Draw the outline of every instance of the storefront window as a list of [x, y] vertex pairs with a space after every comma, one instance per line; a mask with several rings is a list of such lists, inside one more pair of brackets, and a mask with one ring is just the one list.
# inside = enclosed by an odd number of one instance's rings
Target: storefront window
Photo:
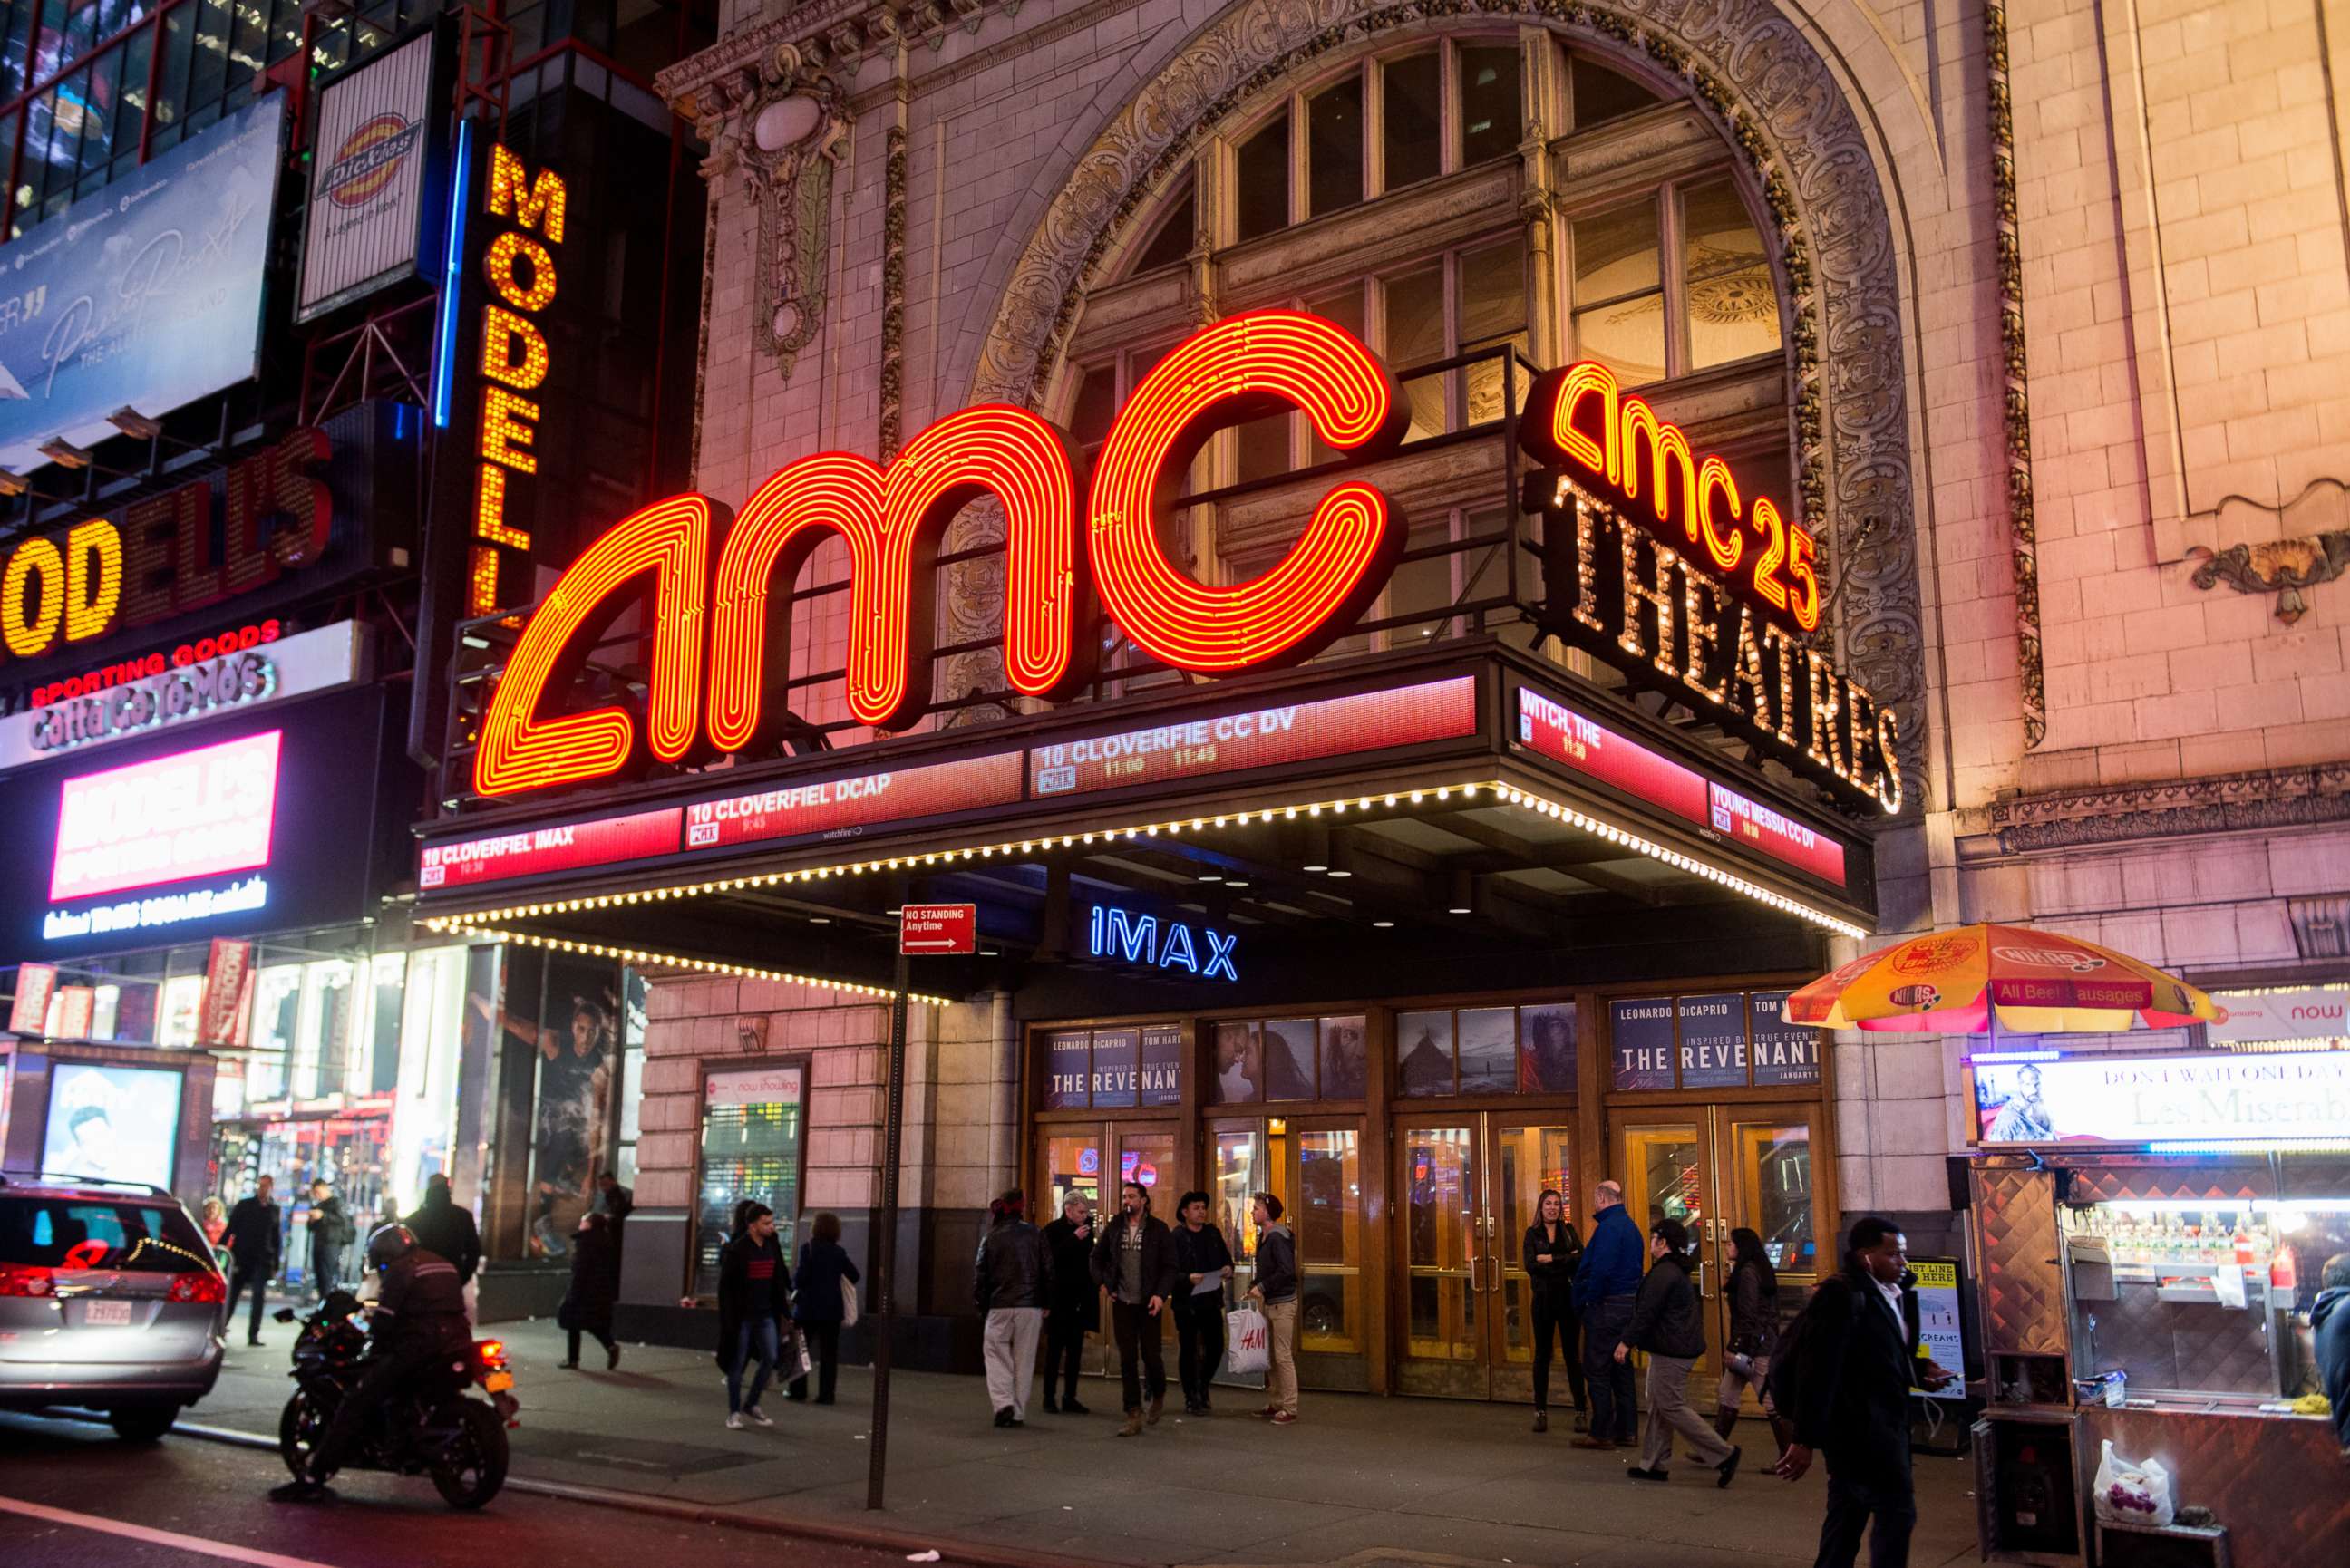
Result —
[[648, 1017], [646, 983], [642, 975], [632, 970], [624, 972], [621, 1027], [621, 1065], [617, 1145], [611, 1165], [621, 1186], [633, 1188], [637, 1175], [637, 1151], [640, 1132], [640, 1106], [644, 1061], [644, 1044]]
[[408, 954], [408, 974], [400, 1008], [400, 1046], [397, 1061], [389, 1189], [404, 1214], [420, 1201], [431, 1176], [452, 1171], [468, 949], [452, 946]]
[[792, 1064], [710, 1074], [705, 1082], [701, 1144], [694, 1283], [696, 1295], [713, 1299], [717, 1293], [720, 1251], [738, 1227], [735, 1216], [740, 1207], [756, 1201], [774, 1210], [785, 1257], [795, 1256], [805, 1130], [803, 1109], [804, 1068]]
[[1090, 1129], [1079, 1134], [1049, 1137], [1046, 1140], [1046, 1173], [1050, 1201], [1047, 1218], [1058, 1218], [1070, 1196], [1085, 1197], [1097, 1211], [1101, 1207], [1101, 1145], [1098, 1131]]
[[1671, 1219], [1694, 1228], [1704, 1220], [1703, 1158], [1696, 1126], [1650, 1125], [1629, 1129], [1625, 1135], [1631, 1189], [1625, 1195], [1642, 1228]]
[[1775, 1269], [1810, 1271], [1817, 1266], [1816, 1239], [1814, 1231], [1813, 1154], [1808, 1123], [1765, 1121], [1731, 1123], [1731, 1159], [1737, 1212], [1758, 1232]]
[[1469, 1361], [1477, 1358], [1479, 1330], [1473, 1277], [1478, 1252], [1472, 1228], [1471, 1136], [1467, 1128], [1414, 1128], [1406, 1132], [1408, 1354], [1413, 1357]]

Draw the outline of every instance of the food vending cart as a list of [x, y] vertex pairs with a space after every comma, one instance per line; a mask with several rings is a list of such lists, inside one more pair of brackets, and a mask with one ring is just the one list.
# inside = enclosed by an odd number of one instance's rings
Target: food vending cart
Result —
[[[2332, 1425], [2306, 1398], [2319, 1388], [2307, 1318], [2326, 1259], [2350, 1251], [2350, 1051], [2173, 1052], [2163, 1055], [2043, 1051], [1978, 1054], [1967, 1063], [1977, 1150], [1971, 1158], [1970, 1227], [1985, 1348], [1985, 1415], [1975, 1429], [1981, 1545], [1988, 1561], [2050, 1563], [2232, 1563], [2243, 1568], [2350, 1563], [2350, 1474]], [[2145, 1475], [2158, 1464], [2182, 1520], [2161, 1532], [2100, 1523], [2094, 1493], [2106, 1444]]]

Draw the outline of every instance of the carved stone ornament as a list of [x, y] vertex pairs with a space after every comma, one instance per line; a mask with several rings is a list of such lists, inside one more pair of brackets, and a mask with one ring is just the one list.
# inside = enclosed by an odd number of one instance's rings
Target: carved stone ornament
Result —
[[2272, 831], [2350, 821], [2350, 763], [2324, 763], [2136, 784], [2103, 785], [2013, 797], [1960, 813], [1959, 828], [1961, 857], [2056, 852], [2118, 843], [2217, 833]]
[[754, 304], [757, 339], [788, 377], [798, 355], [819, 329], [826, 306], [833, 183], [851, 120], [843, 87], [831, 77], [813, 68], [798, 46], [783, 42], [765, 51], [755, 63], [702, 76], [671, 100], [695, 117], [698, 132], [711, 148], [701, 168], [706, 182], [739, 174], [757, 213]]
[[2203, 546], [2189, 547], [2187, 556], [2202, 560], [2190, 577], [2191, 586], [2207, 591], [2222, 583], [2243, 594], [2276, 593], [2275, 618], [2287, 626], [2294, 625], [2310, 608], [2300, 590], [2335, 580], [2350, 570], [2350, 532], [2332, 532], [2260, 544], [2239, 544], [2216, 552]]
[[[1396, 27], [1491, 17], [1534, 19], [1596, 53], [1635, 53], [1685, 82], [1690, 95], [1752, 167], [1773, 222], [1777, 259], [1790, 294], [1799, 484], [1804, 509], [1835, 568], [1837, 638], [1855, 674], [1900, 719], [1904, 771], [1925, 781], [1925, 675], [1900, 297], [1891, 223], [1868, 141], [1835, 77], [1796, 21], [1765, 0], [1239, 0], [1195, 35], [1114, 117], [1068, 171], [1013, 269], [983, 347], [969, 399], [1034, 404], [1044, 397], [1096, 270], [1208, 135], [1326, 53], [1368, 47]], [[983, 637], [983, 595], [956, 589], [948, 608], [954, 636]], [[1001, 686], [976, 667], [946, 675], [954, 688]]]

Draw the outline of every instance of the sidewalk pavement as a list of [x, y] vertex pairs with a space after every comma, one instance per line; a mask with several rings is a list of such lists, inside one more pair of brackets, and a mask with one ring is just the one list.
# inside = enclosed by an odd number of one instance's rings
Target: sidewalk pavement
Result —
[[[733, 1511], [783, 1524], [816, 1521], [1139, 1566], [1578, 1564], [1596, 1568], [1803, 1568], [1812, 1562], [1825, 1497], [1820, 1471], [1792, 1486], [1767, 1474], [1772, 1441], [1761, 1422], [1740, 1424], [1745, 1467], [1729, 1490], [1716, 1490], [1714, 1474], [1677, 1465], [1669, 1485], [1639, 1484], [1622, 1475], [1634, 1456], [1571, 1449], [1571, 1412], [1555, 1412], [1551, 1433], [1535, 1438], [1525, 1407], [1307, 1393], [1298, 1425], [1277, 1428], [1251, 1418], [1252, 1390], [1223, 1390], [1212, 1420], [1181, 1417], [1176, 1399], [1158, 1427], [1117, 1441], [1117, 1384], [1088, 1378], [1080, 1387], [1091, 1417], [1048, 1416], [1034, 1402], [1024, 1428], [996, 1429], [978, 1378], [900, 1372], [892, 1376], [887, 1511], [865, 1511], [871, 1382], [864, 1368], [843, 1367], [836, 1407], [790, 1404], [778, 1390], [763, 1400], [774, 1429], [726, 1430], [723, 1381], [709, 1354], [626, 1345], [619, 1371], [603, 1372], [601, 1348], [588, 1341], [580, 1372], [560, 1370], [565, 1338], [549, 1322], [491, 1324], [514, 1360], [523, 1424], [513, 1433], [515, 1476]], [[220, 1385], [187, 1418], [198, 1424], [274, 1438], [287, 1394], [292, 1326], [270, 1324], [259, 1351], [234, 1341]], [[1911, 1560], [1916, 1568], [1977, 1563], [1970, 1465], [1922, 1455], [1917, 1462], [1919, 1521]]]

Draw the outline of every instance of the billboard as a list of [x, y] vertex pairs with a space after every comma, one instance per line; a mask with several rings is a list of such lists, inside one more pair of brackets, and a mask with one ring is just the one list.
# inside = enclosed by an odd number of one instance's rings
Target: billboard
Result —
[[400, 764], [383, 756], [384, 693], [380, 687], [359, 687], [211, 722], [210, 743], [195, 748], [170, 732], [119, 744], [104, 769], [78, 757], [20, 769], [0, 780], [0, 818], [13, 825], [9, 855], [0, 858], [0, 951], [45, 961], [347, 923], [360, 919], [398, 835]]
[[2022, 1062], [1978, 1059], [1970, 1065], [1979, 1142], [1983, 1145], [2338, 1138], [2350, 1121], [2350, 1054], [2324, 1051], [2264, 1053], [2242, 1052], [2154, 1057], [2092, 1056]]
[[432, 203], [429, 199], [430, 122], [435, 60], [434, 38], [429, 32], [324, 88], [313, 150], [302, 275], [295, 319], [304, 321], [418, 272]]
[[107, 187], [102, 197], [76, 204], [12, 244], [0, 309], [0, 468], [22, 472], [47, 461], [37, 449], [54, 437], [83, 445], [115, 432], [106, 415], [127, 406], [153, 418], [255, 375], [271, 217], [283, 140], [284, 94], [271, 94]]
[[181, 1109], [182, 1075], [179, 1070], [57, 1063], [51, 1073], [41, 1168], [45, 1175], [146, 1183], [168, 1190], [172, 1181]]

